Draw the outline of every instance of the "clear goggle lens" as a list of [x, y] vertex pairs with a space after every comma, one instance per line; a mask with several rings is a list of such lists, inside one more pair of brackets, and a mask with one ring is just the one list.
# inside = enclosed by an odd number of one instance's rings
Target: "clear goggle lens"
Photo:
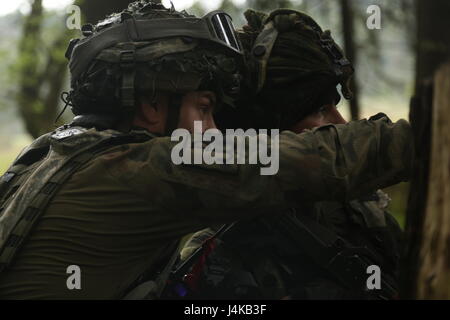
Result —
[[230, 16], [224, 12], [220, 11], [215, 11], [210, 13], [206, 16], [204, 18], [208, 19], [217, 39], [224, 43], [229, 47], [236, 51], [241, 52], [242, 49], [237, 36]]

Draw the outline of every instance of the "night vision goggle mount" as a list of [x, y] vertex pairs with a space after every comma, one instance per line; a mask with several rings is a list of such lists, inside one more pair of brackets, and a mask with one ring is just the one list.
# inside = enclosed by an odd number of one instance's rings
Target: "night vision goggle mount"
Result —
[[134, 108], [134, 75], [135, 51], [134, 42], [148, 42], [172, 38], [192, 39], [204, 40], [216, 43], [236, 54], [243, 55], [242, 48], [229, 15], [222, 11], [214, 11], [201, 18], [188, 17], [184, 18], [169, 18], [147, 19], [135, 16], [126, 12], [121, 15], [119, 23], [97, 30], [91, 24], [89, 28], [84, 27], [85, 39], [72, 39], [66, 53], [66, 58], [70, 60], [69, 67], [72, 78], [72, 84], [76, 82], [87, 69], [92, 61], [104, 50], [112, 47], [120, 43], [125, 43], [129, 44], [126, 50], [122, 51], [121, 65], [124, 72], [122, 90], [122, 100], [124, 108]]

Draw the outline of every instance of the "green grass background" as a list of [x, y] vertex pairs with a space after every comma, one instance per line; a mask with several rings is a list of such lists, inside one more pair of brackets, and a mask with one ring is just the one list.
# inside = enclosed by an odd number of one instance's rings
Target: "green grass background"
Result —
[[2, 174], [7, 170], [9, 166], [15, 158], [20, 151], [21, 150], [7, 150], [9, 151], [4, 151], [0, 152], [0, 174]]

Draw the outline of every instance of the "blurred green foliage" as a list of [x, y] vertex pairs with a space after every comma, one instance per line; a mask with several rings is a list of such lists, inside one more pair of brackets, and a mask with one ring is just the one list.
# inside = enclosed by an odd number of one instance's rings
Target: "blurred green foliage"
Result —
[[396, 219], [402, 228], [402, 230], [405, 226], [406, 212], [409, 193], [409, 189], [410, 185], [409, 183], [401, 183], [382, 190], [387, 193], [392, 200], [389, 205], [388, 210]]
[[12, 150], [6, 151], [8, 152], [2, 151], [0, 154], [0, 175], [2, 175], [8, 168], [12, 162], [16, 157], [20, 151], [20, 149], [16, 149], [18, 150]]
[[8, 153], [1, 153], [0, 156], [0, 174], [3, 174], [6, 170], [11, 162], [11, 155]]

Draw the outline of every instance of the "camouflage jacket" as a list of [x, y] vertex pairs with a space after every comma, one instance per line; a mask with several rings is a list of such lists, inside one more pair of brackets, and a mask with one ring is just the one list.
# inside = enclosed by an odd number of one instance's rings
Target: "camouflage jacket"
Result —
[[[42, 159], [35, 163], [27, 163], [27, 157], [21, 156], [2, 178], [0, 189], [0, 243], [3, 257], [14, 251], [14, 259], [4, 265], [4, 270], [0, 275], [0, 298], [67, 299], [120, 298], [141, 275], [149, 269], [158, 270], [175, 240], [208, 226], [278, 212], [308, 201], [336, 200], [347, 201], [368, 193], [373, 190], [407, 180], [411, 169], [413, 149], [411, 128], [406, 121], [390, 122], [386, 117], [376, 120], [362, 120], [343, 125], [328, 125], [298, 135], [291, 132], [281, 132], [279, 154], [280, 168], [278, 174], [271, 176], [260, 175], [260, 165], [174, 165], [171, 160], [171, 151], [175, 144], [169, 137], [157, 137], [150, 135], [144, 139], [134, 139], [99, 149], [86, 161], [70, 162], [75, 155], [81, 155], [87, 147], [121, 134], [112, 130], [98, 131], [94, 129], [66, 128], [43, 137], [32, 145], [32, 154], [41, 152]], [[67, 290], [67, 267], [76, 264], [82, 271], [82, 290]], [[67, 168], [67, 180], [60, 184], [57, 178], [64, 170], [59, 168]], [[58, 190], [48, 203], [41, 202], [54, 188]]]

